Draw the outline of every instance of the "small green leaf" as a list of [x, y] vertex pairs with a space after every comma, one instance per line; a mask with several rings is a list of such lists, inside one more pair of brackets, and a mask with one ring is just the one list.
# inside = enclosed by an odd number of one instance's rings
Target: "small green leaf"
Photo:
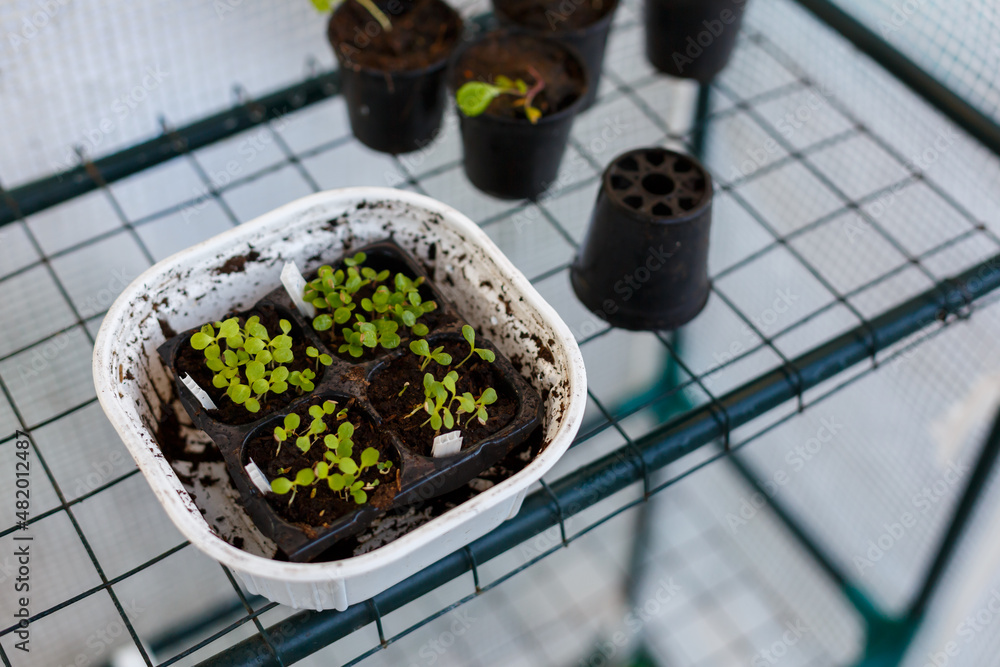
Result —
[[283, 334], [287, 334], [291, 331], [292, 327], [291, 323], [288, 320], [282, 319], [279, 322], [279, 327]]
[[199, 350], [204, 350], [215, 341], [213, 338], [201, 332], [196, 332], [191, 339], [191, 344], [194, 349]]
[[266, 371], [264, 365], [256, 361], [253, 361], [248, 364], [245, 370], [247, 379], [252, 383], [263, 378]]
[[264, 379], [260, 379], [253, 382], [251, 386], [254, 394], [258, 395], [262, 395], [269, 391], [270, 385], [268, 381]]
[[377, 464], [379, 459], [379, 452], [375, 449], [371, 447], [367, 447], [361, 454], [360, 458], [362, 467], [365, 468], [373, 466]]
[[339, 444], [339, 440], [336, 435], [331, 433], [332, 434], [327, 434], [324, 438], [324, 445], [329, 449], [335, 450]]
[[284, 428], [289, 431], [293, 431], [297, 429], [300, 425], [301, 421], [299, 415], [292, 413], [285, 416], [284, 421]]
[[429, 356], [430, 352], [428, 341], [421, 339], [410, 342], [409, 348], [413, 353], [422, 356]]
[[265, 349], [265, 342], [259, 338], [249, 338], [244, 345], [244, 350], [251, 355], [256, 355]]
[[428, 327], [421, 323], [419, 323], [414, 325], [411, 329], [412, 333], [417, 336], [425, 336], [429, 331]]
[[531, 124], [536, 124], [541, 117], [542, 113], [538, 108], [531, 106], [525, 106], [525, 114], [527, 118]]
[[251, 391], [249, 386], [237, 383], [231, 383], [228, 389], [227, 393], [235, 404], [243, 404], [250, 396]]
[[309, 346], [306, 350], [306, 356], [310, 358], [315, 358], [319, 356], [319, 352], [316, 348]]
[[476, 352], [480, 358], [488, 362], [489, 363], [493, 363], [495, 360], [495, 354], [492, 350], [477, 348]]
[[274, 493], [281, 495], [287, 494], [293, 487], [293, 483], [285, 477], [279, 477], [271, 482], [271, 488]]
[[308, 409], [308, 413], [314, 420], [319, 419], [321, 420], [324, 415], [324, 410], [322, 406], [318, 405], [313, 405]]
[[343, 440], [347, 440], [351, 439], [355, 431], [354, 426], [350, 422], [346, 422], [341, 424], [338, 428], [338, 436]]
[[295, 481], [297, 485], [304, 486], [311, 484], [315, 481], [315, 474], [311, 468], [304, 468], [297, 473]]
[[353, 475], [358, 472], [358, 466], [352, 459], [348, 458], [344, 458], [339, 461], [337, 465], [341, 472], [346, 474]]
[[488, 108], [490, 104], [500, 93], [501, 89], [495, 86], [482, 82], [470, 81], [461, 86], [456, 94], [456, 101], [461, 111], [466, 115], [472, 117], [480, 115]]
[[334, 320], [329, 314], [324, 313], [317, 316], [313, 321], [313, 328], [317, 331], [324, 331], [328, 330], [333, 326]]
[[294, 355], [291, 349], [284, 348], [282, 349], [278, 349], [274, 351], [273, 356], [274, 361], [282, 364], [291, 362], [294, 358]]
[[356, 504], [364, 504], [367, 500], [367, 495], [365, 491], [361, 490], [356, 491], [352, 492], [352, 497]]
[[307, 453], [311, 447], [311, 443], [309, 437], [305, 436], [301, 436], [296, 439], [296, 445], [299, 449], [305, 453]]
[[236, 318], [230, 318], [221, 323], [219, 330], [219, 337], [228, 339], [239, 334], [240, 329], [238, 321]]
[[287, 440], [287, 434], [286, 430], [281, 427], [275, 427], [274, 432], [274, 439], [279, 442], [283, 442]]
[[259, 412], [260, 408], [260, 404], [258, 400], [253, 397], [248, 397], [244, 403], [244, 405], [249, 412], [254, 413]]
[[317, 463], [315, 467], [315, 471], [317, 479], [327, 479], [329, 472], [329, 466], [326, 462], [322, 462]]
[[474, 346], [475, 340], [475, 333], [474, 328], [467, 324], [462, 327], [462, 334], [464, 339], [468, 342], [470, 346]]
[[483, 405], [490, 405], [496, 402], [497, 398], [497, 392], [492, 388], [487, 388], [483, 393], [480, 402]]
[[272, 384], [278, 383], [282, 383], [287, 380], [289, 376], [289, 372], [288, 368], [283, 366], [279, 366], [271, 372], [270, 380]]
[[343, 475], [335, 473], [328, 476], [328, 486], [333, 491], [338, 492], [344, 489], [346, 485], [346, 480]]

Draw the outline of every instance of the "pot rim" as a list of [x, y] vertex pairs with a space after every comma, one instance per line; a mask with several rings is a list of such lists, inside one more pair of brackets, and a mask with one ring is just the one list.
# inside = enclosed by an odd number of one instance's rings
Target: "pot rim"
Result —
[[461, 15], [450, 5], [442, 0], [434, 0], [445, 7], [458, 24], [458, 35], [451, 47], [442, 58], [422, 68], [402, 70], [387, 70], [350, 62], [345, 59], [331, 37], [331, 28], [334, 18], [338, 12], [343, 11], [347, 3], [343, 1], [331, 14], [327, 26], [327, 40], [330, 44], [341, 71], [348, 69], [357, 73], [363, 73], [381, 78], [387, 74], [394, 77], [417, 78], [448, 66], [462, 42], [462, 34], [465, 27], [465, 22]]
[[[511, 26], [515, 26], [521, 30], [540, 35], [550, 36], [557, 39], [564, 36], [581, 37], [607, 29], [612, 21], [620, 4], [620, 0], [611, 0], [612, 7], [600, 18], [587, 26], [565, 30], [545, 29], [529, 26], [519, 23], [511, 18], [500, 8], [498, 0], [491, 0], [491, 4], [494, 13], [501, 22], [506, 22]], [[592, 77], [592, 73], [588, 72], [588, 76]]]

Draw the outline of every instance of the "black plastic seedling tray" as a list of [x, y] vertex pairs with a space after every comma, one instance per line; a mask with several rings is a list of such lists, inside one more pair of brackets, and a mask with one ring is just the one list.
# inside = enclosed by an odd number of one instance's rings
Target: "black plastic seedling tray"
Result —
[[[466, 442], [457, 454], [435, 458], [413, 451], [385, 421], [368, 398], [369, 378], [409, 353], [407, 336], [395, 350], [384, 351], [370, 359], [346, 360], [325, 344], [294, 305], [283, 286], [267, 294], [250, 309], [234, 315], [245, 317], [270, 308], [293, 324], [293, 335], [305, 336], [307, 343], [334, 359], [315, 379], [315, 389], [279, 406], [263, 404], [259, 417], [246, 424], [226, 424], [205, 408], [180, 379], [175, 363], [197, 328], [172, 337], [158, 349], [161, 356], [172, 372], [180, 400], [195, 424], [212, 438], [225, 460], [227, 468], [249, 514], [259, 529], [276, 543], [288, 560], [302, 562], [312, 560], [339, 540], [358, 532], [389, 510], [424, 501], [459, 488], [522, 443], [542, 424], [542, 400], [533, 387], [515, 370], [508, 359], [488, 341], [477, 339], [476, 346], [492, 350], [497, 355], [492, 367], [504, 390], [516, 397], [517, 409], [514, 418], [497, 432], [477, 442]], [[400, 485], [390, 504], [379, 508], [369, 502], [321, 527], [293, 523], [280, 516], [254, 484], [245, 469], [247, 443], [280, 423], [285, 415], [322, 399], [341, 401], [354, 399], [352, 408], [365, 414], [377, 428], [387, 428], [399, 463], [395, 470]], [[427, 323], [430, 330], [426, 338], [432, 347], [449, 338], [461, 340], [461, 329], [465, 323], [455, 306], [443, 297], [416, 260], [392, 241], [382, 241], [357, 250], [368, 255], [367, 266], [379, 269], [405, 270], [411, 277], [426, 279], [422, 290], [439, 305]]]

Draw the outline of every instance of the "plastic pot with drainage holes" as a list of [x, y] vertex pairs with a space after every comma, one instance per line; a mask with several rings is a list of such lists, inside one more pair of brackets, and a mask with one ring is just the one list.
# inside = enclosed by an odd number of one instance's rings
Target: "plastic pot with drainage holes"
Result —
[[673, 76], [709, 82], [728, 64], [739, 33], [747, 0], [645, 0], [646, 48], [647, 59], [659, 70]]
[[693, 319], [705, 306], [710, 290], [707, 266], [712, 200], [712, 178], [695, 158], [659, 147], [632, 150], [615, 158], [604, 172], [587, 236], [572, 267], [570, 280], [579, 299], [593, 312], [615, 326], [635, 330], [668, 330], [677, 328]]

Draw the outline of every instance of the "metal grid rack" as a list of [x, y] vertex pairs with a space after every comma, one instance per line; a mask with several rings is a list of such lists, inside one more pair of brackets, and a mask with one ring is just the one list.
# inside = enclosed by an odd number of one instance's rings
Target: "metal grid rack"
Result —
[[[146, 665], [288, 665], [369, 625], [370, 645], [346, 664], [355, 664], [635, 509], [659, 492], [765, 435], [971, 316], [1000, 284], [998, 221], [966, 207], [969, 193], [906, 156], [908, 146], [870, 114], [898, 104], [908, 117], [941, 119], [931, 106], [909, 91], [892, 87], [866, 101], [837, 94], [838, 80], [802, 50], [811, 40], [839, 45], [841, 38], [787, 0], [771, 0], [752, 11], [733, 64], [716, 83], [699, 91], [654, 74], [638, 54], [642, 28], [628, 4], [617, 20], [599, 100], [577, 123], [558, 185], [539, 203], [503, 203], [478, 194], [463, 177], [453, 116], [440, 141], [425, 152], [393, 159], [365, 151], [349, 134], [337, 94], [337, 72], [324, 73], [261, 100], [240, 98], [236, 107], [193, 125], [165, 130], [161, 137], [55, 177], [0, 193], [0, 249], [5, 339], [0, 344], [0, 431], [31, 433], [31, 455], [44, 472], [27, 533], [45, 526], [69, 539], [94, 572], [73, 585], [58, 579], [58, 561], [46, 565], [52, 589], [30, 619], [38, 627], [66, 612], [83, 613], [105, 594]], [[323, 188], [375, 181], [430, 194], [465, 212], [484, 228], [563, 315], [581, 344], [591, 375], [587, 418], [569, 456], [526, 500], [519, 515], [490, 534], [366, 603], [339, 613], [300, 612], [265, 627], [278, 605], [248, 596], [225, 567], [218, 575], [236, 595], [184, 623], [191, 630], [224, 619], [223, 626], [153, 662], [149, 651], [185, 642], [186, 630], [151, 638], [138, 631], [134, 611], [119, 592], [150, 569], [189, 549], [187, 543], [151, 539], [150, 553], [138, 562], [121, 562], [93, 536], [106, 530], [93, 509], [115, 512], [115, 490], [140, 481], [130, 462], [109, 458], [95, 484], [74, 484], [66, 469], [75, 462], [64, 443], [89, 440], [79, 429], [99, 428], [100, 414], [87, 380], [93, 335], [116, 289], [104, 259], [116, 256], [126, 277], [179, 249], [294, 198]], [[677, 146], [702, 154], [717, 181], [710, 312], [715, 334], [694, 323], [677, 335], [628, 333], [606, 327], [574, 302], [565, 274], [584, 233], [602, 165], [621, 150], [650, 143]], [[886, 616], [837, 563], [808, 539], [809, 530], [777, 507], [825, 571], [869, 621]], [[382, 620], [407, 604], [471, 573], [471, 585], [452, 602], [393, 633]], [[483, 565], [540, 535], [547, 536], [538, 552], [500, 575], [486, 578]], [[630, 351], [662, 362], [646, 377], [623, 383], [600, 360], [628, 363]], [[885, 80], [878, 67], [856, 51], [839, 54], [872, 80]], [[15, 625], [0, 628], [0, 663], [20, 667], [9, 646]], [[781, 285], [794, 284], [799, 307], [778, 312]], [[226, 167], [248, 140], [261, 147], [234, 172]], [[814, 119], [791, 130], [780, 123], [804, 108]], [[960, 135], [951, 154], [977, 153], [974, 142]], [[20, 534], [8, 511], [0, 544]], [[685, 98], [697, 102], [693, 125], [683, 112]], [[119, 519], [141, 534], [135, 518], [122, 509]], [[927, 136], [922, 129], [909, 139], [921, 147]], [[741, 230], [735, 243], [725, 240], [737, 223]], [[10, 452], [16, 437], [9, 435], [0, 444]]]

